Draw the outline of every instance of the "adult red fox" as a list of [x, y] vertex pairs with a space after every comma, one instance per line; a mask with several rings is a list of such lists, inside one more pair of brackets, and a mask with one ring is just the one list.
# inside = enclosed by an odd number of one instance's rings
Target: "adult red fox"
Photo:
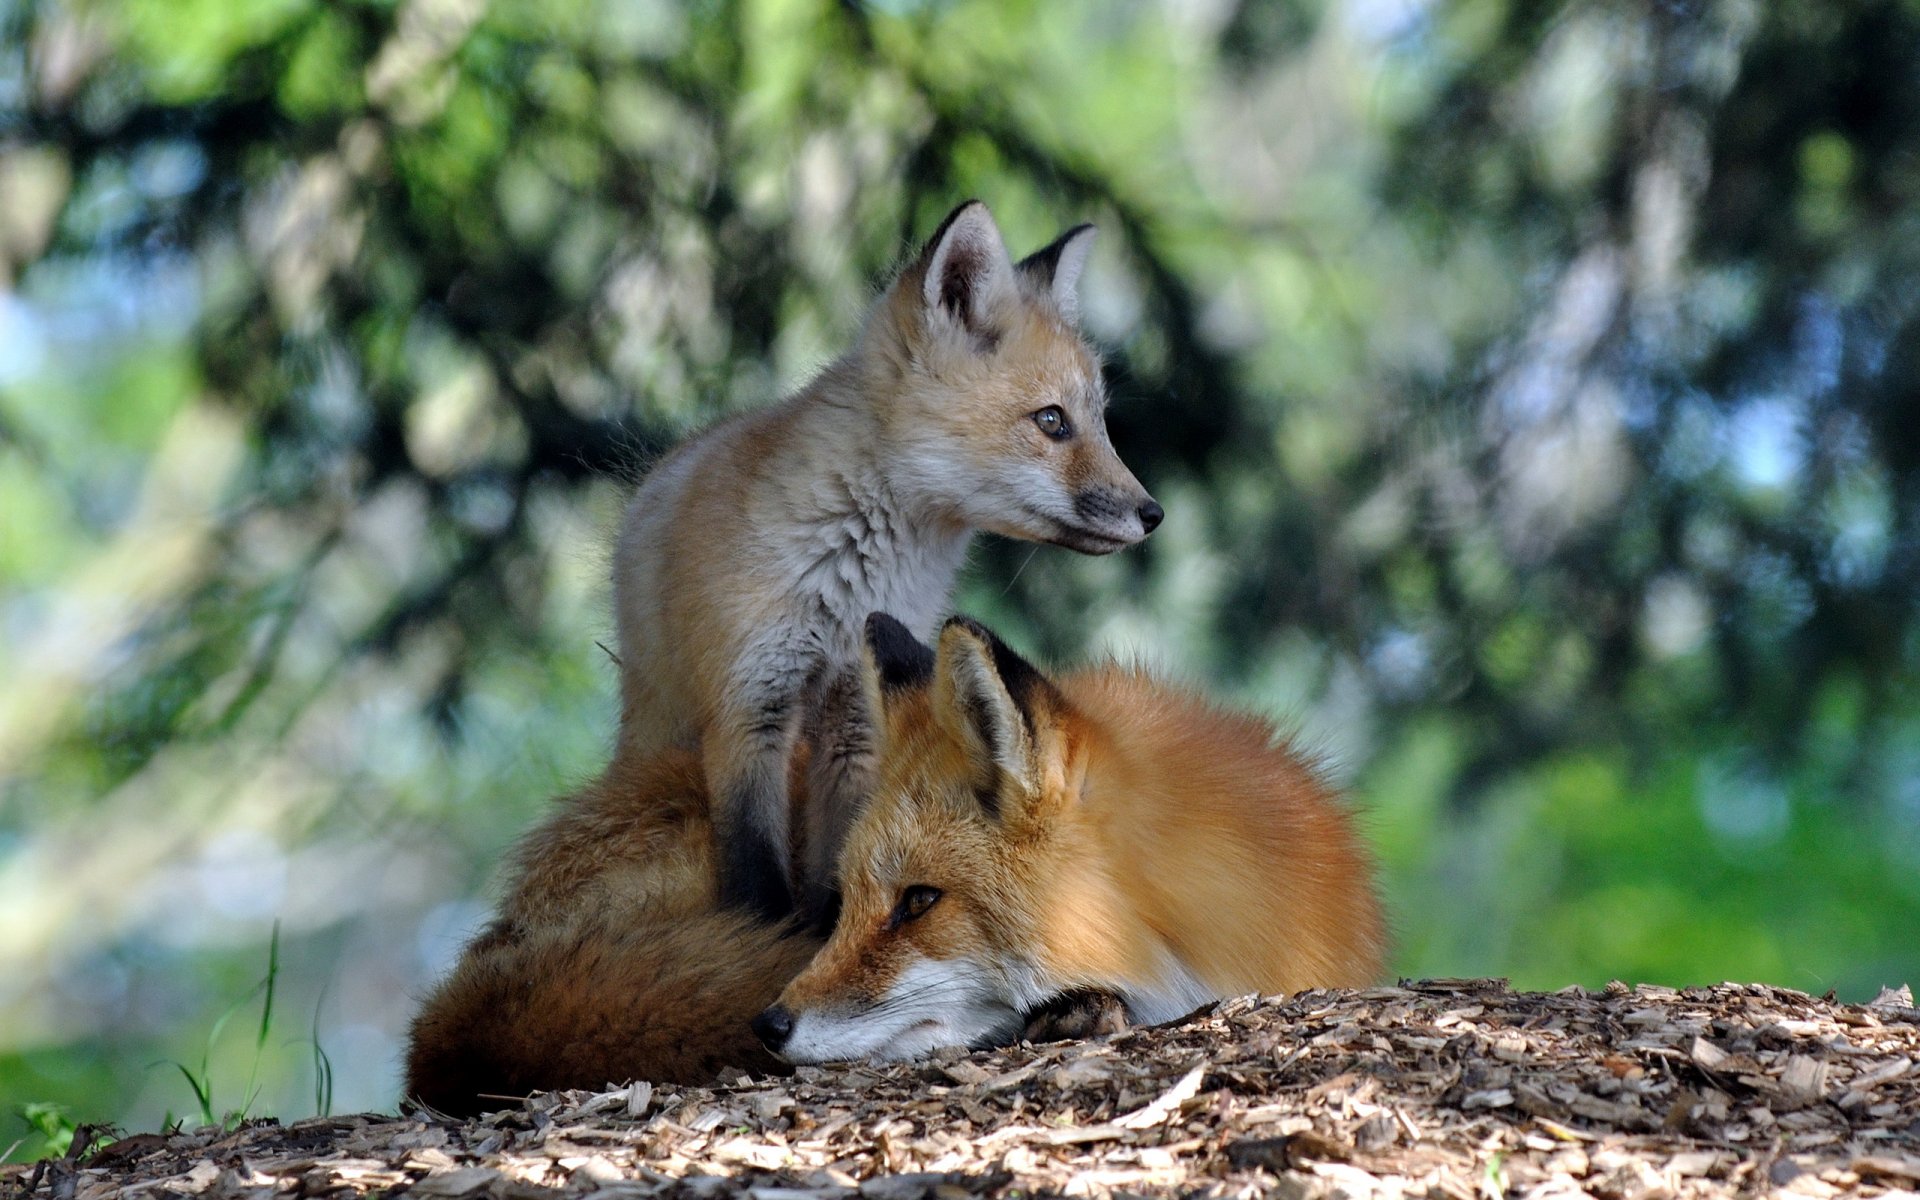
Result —
[[707, 794], [698, 756], [676, 749], [644, 761], [621, 759], [520, 844], [512, 886], [496, 920], [466, 949], [455, 969], [427, 998], [411, 1027], [405, 1094], [440, 1111], [465, 1115], [490, 1106], [486, 1099], [563, 1088], [596, 1088], [631, 1079], [707, 1084], [725, 1067], [765, 1070], [779, 1066], [753, 1036], [748, 1023], [808, 961], [820, 942], [718, 906]]
[[980, 625], [960, 617], [945, 623], [935, 653], [886, 617], [869, 621], [871, 706], [883, 714], [876, 787], [839, 860], [843, 907], [829, 942], [753, 1025], [767, 1046], [791, 1062], [913, 1057], [941, 1046], [990, 1044], [1018, 1033], [1027, 1013], [1065, 992], [1090, 989], [1118, 994], [1135, 1021], [1165, 1021], [1225, 995], [1366, 984], [1381, 971], [1384, 934], [1367, 854], [1331, 788], [1263, 720], [1222, 710], [1134, 670], [1103, 666], [1047, 679]]
[[[720, 838], [723, 900], [775, 920], [792, 909], [797, 884], [809, 915], [828, 916], [832, 858], [869, 783], [871, 760], [856, 668], [861, 623], [870, 611], [889, 611], [920, 635], [929, 635], [948, 604], [954, 577], [978, 529], [1103, 555], [1140, 541], [1161, 521], [1162, 511], [1114, 452], [1105, 428], [1106, 399], [1099, 362], [1075, 329], [1077, 283], [1094, 231], [1082, 224], [1016, 265], [985, 205], [971, 201], [955, 210], [873, 308], [853, 349], [785, 402], [718, 425], [674, 450], [650, 472], [629, 504], [616, 549], [615, 583], [622, 684], [621, 755], [637, 760], [670, 746], [699, 745]], [[801, 838], [791, 830], [786, 767], [804, 712], [838, 714], [807, 732], [816, 745]]]
[[[466, 949], [452, 973], [427, 996], [410, 1029], [405, 1096], [448, 1114], [467, 1115], [539, 1090], [596, 1089], [633, 1079], [705, 1085], [726, 1067], [769, 1072], [782, 1064], [761, 1045], [749, 1023], [803, 969], [822, 942], [790, 926], [772, 927], [718, 903], [711, 822], [703, 772], [696, 755], [673, 749], [644, 762], [619, 760], [524, 839], [515, 853], [511, 885], [497, 917]], [[1095, 997], [1037, 1012], [1029, 1036], [1084, 1036], [1110, 1015]], [[795, 775], [805, 775], [805, 746], [796, 754]]]

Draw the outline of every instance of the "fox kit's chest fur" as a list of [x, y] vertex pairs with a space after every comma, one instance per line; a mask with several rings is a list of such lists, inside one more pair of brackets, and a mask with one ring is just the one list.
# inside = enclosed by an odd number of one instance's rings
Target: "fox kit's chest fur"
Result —
[[971, 531], [951, 521], [935, 521], [910, 513], [880, 469], [871, 467], [830, 474], [816, 490], [817, 503], [773, 538], [785, 549], [778, 572], [790, 581], [793, 619], [838, 662], [851, 663], [857, 651], [856, 632], [869, 612], [900, 612], [900, 619], [915, 631], [929, 634], [946, 607], [956, 572], [965, 558]]
[[632, 501], [618, 561], [622, 657], [648, 663], [654, 670], [632, 676], [624, 738], [643, 739], [648, 747], [697, 738], [729, 699], [764, 707], [802, 685], [824, 686], [836, 669], [855, 662], [859, 625], [871, 610], [898, 611], [915, 629], [930, 630], [941, 616], [972, 535], [965, 523], [915, 507], [866, 448], [872, 437], [856, 413], [812, 393], [763, 416], [722, 428], [685, 447], [651, 476]]

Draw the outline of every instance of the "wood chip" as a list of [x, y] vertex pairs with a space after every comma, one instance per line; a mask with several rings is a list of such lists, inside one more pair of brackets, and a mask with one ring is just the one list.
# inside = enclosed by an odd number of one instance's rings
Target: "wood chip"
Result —
[[1864, 1092], [1901, 1078], [1913, 1069], [1913, 1060], [1900, 1055], [1885, 1063], [1860, 1070], [1851, 1083], [1853, 1089]]
[[1789, 1096], [1797, 1100], [1806, 1101], [1819, 1097], [1825, 1090], [1829, 1068], [1826, 1063], [1803, 1055], [1795, 1055], [1788, 1059], [1780, 1077], [1781, 1084]]
[[1729, 1060], [1729, 1055], [1714, 1044], [1700, 1037], [1693, 1037], [1689, 1049], [1689, 1056], [1695, 1064], [1706, 1070], [1713, 1071], [1720, 1070]]
[[1205, 1072], [1205, 1065], [1195, 1065], [1178, 1082], [1149, 1104], [1115, 1119], [1114, 1124], [1125, 1129], [1142, 1129], [1163, 1123], [1175, 1115], [1183, 1104], [1197, 1094]]
[[631, 1085], [626, 1098], [625, 1113], [629, 1119], [636, 1119], [643, 1116], [652, 1100], [654, 1088], [650, 1082], [640, 1081]]
[[455, 1169], [427, 1176], [413, 1183], [409, 1189], [409, 1194], [436, 1197], [463, 1197], [489, 1188], [501, 1177], [498, 1171], [487, 1167], [475, 1166]]

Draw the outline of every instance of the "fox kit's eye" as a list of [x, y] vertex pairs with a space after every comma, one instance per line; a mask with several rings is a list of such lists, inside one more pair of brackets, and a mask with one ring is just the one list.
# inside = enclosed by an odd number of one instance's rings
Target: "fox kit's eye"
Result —
[[924, 885], [915, 885], [904, 890], [891, 916], [890, 924], [896, 926], [918, 918], [926, 913], [943, 895], [942, 889]]
[[1031, 414], [1032, 419], [1044, 434], [1056, 441], [1064, 441], [1072, 436], [1072, 430], [1062, 408], [1050, 405]]

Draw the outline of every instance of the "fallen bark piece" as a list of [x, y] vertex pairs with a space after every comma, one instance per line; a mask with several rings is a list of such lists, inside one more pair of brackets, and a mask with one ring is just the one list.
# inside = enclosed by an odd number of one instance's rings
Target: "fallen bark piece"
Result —
[[1345, 1147], [1309, 1130], [1274, 1138], [1251, 1139], [1230, 1144], [1225, 1148], [1228, 1164], [1237, 1169], [1264, 1167], [1276, 1173], [1286, 1170], [1304, 1168], [1311, 1162], [1346, 1161], [1350, 1157]]
[[1915, 1005], [1914, 996], [1910, 986], [1903, 984], [1896, 988], [1882, 988], [1874, 1000], [1869, 1002], [1868, 1008], [1896, 1008], [1913, 1009]]
[[1873, 1155], [1853, 1160], [1850, 1170], [1861, 1176], [1883, 1177], [1920, 1183], [1920, 1157], [1898, 1157], [1890, 1155]]

